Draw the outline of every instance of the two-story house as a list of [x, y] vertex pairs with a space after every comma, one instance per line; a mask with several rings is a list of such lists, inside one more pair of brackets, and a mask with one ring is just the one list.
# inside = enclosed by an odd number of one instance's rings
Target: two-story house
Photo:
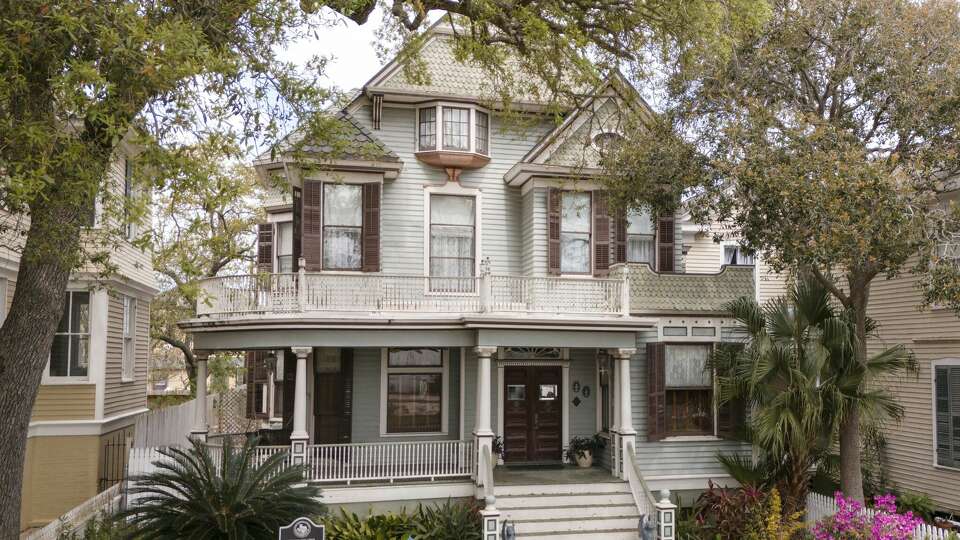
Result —
[[[150, 253], [127, 242], [121, 242], [109, 257], [118, 270], [106, 278], [93, 266], [74, 273], [68, 286], [63, 311], [32, 413], [26, 450], [20, 524], [25, 528], [43, 526], [123, 477], [126, 451], [125, 440], [131, 437], [136, 416], [146, 410], [146, 387], [150, 302], [156, 291]], [[7, 237], [0, 248], [0, 316], [6, 315], [16, 287], [21, 236], [15, 233], [26, 228], [30, 217], [4, 215], [4, 220], [18, 220], [16, 227], [5, 229]], [[130, 165], [135, 150], [122, 143], [109, 171], [110, 185], [116, 194], [135, 194]], [[89, 222], [91, 242], [101, 227], [121, 227], [99, 204]], [[130, 240], [137, 235], [137, 225], [130, 224], [124, 231]]]
[[[425, 85], [408, 81], [399, 60], [388, 63], [338, 115], [356, 149], [312, 166], [281, 155], [256, 162], [262, 176], [282, 176], [286, 186], [259, 229], [259, 273], [204, 280], [197, 318], [180, 323], [193, 336], [202, 376], [205, 356], [217, 350], [250, 350], [249, 411], [281, 426], [282, 435], [261, 453], [290, 450], [293, 461], [308, 464], [308, 480], [323, 483], [325, 504], [371, 504], [492, 495], [503, 514], [526, 537], [547, 537], [576, 532], [635, 539], [638, 514], [651, 512], [651, 490], [702, 490], [709, 480], [729, 481], [716, 459], [717, 452], [748, 453], [751, 449], [729, 437], [739, 413], [716, 405], [712, 375], [703, 368], [713, 347], [737, 337], [721, 306], [738, 296], [756, 294], [752, 266], [725, 265], [712, 274], [683, 273], [683, 233], [674, 216], [613, 216], [597, 181], [599, 149], [607, 138], [620, 136], [612, 119], [620, 108], [645, 106], [627, 82], [618, 76], [555, 122], [543, 103], [518, 98], [512, 105], [527, 116], [523, 130], [505, 126], [503, 111], [492, 105], [484, 71], [456, 61], [448, 32], [435, 26], [419, 53], [431, 80]], [[580, 476], [560, 466], [571, 438], [598, 434], [609, 441], [600, 461], [606, 472]], [[198, 418], [195, 436], [206, 434], [206, 419]]]

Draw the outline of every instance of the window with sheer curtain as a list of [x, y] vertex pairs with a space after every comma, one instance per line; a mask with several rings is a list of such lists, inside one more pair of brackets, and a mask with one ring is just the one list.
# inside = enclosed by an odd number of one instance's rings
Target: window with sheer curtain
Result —
[[489, 148], [489, 118], [488, 114], [480, 111], [476, 111], [475, 116], [476, 120], [475, 125], [475, 151], [482, 154], [488, 154]]
[[564, 192], [562, 196], [560, 240], [561, 244], [561, 273], [582, 273], [587, 274], [591, 272], [591, 259], [590, 255], [591, 239], [591, 194], [587, 192]]
[[419, 109], [419, 150], [436, 150], [436, 108], [433, 107]]
[[632, 212], [628, 215], [627, 222], [627, 261], [637, 263], [654, 263], [655, 231], [653, 221], [648, 210], [640, 212]]
[[294, 271], [293, 262], [293, 227], [292, 222], [281, 222], [276, 224], [277, 235], [276, 242], [276, 257], [277, 259], [276, 272], [281, 273], [290, 273]]
[[450, 278], [448, 279], [431, 279], [431, 290], [464, 292], [473, 290], [475, 282], [471, 279], [457, 279], [474, 277], [476, 265], [476, 242], [475, 237], [476, 197], [455, 195], [435, 195], [430, 196], [430, 275], [436, 278]]
[[714, 435], [713, 374], [706, 368], [713, 348], [713, 344], [670, 344], [665, 347], [665, 355], [666, 431], [668, 435]]
[[361, 185], [335, 184], [324, 184], [323, 188], [323, 268], [331, 270], [359, 270], [361, 266], [362, 200], [362, 189]]
[[737, 245], [724, 245], [724, 264], [729, 265], [747, 265], [751, 266], [755, 264], [755, 259], [753, 254], [748, 253], [741, 247]]
[[443, 148], [455, 150], [469, 150], [469, 125], [470, 109], [464, 108], [442, 107], [443, 129]]

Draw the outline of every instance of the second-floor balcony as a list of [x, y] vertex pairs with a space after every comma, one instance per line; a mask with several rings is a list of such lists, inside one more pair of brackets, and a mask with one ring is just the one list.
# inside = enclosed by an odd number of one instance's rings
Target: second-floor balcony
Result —
[[196, 313], [203, 318], [224, 318], [261, 315], [292, 316], [298, 314], [404, 314], [408, 316], [497, 314], [507, 316], [533, 315], [587, 317], [624, 317], [637, 314], [722, 312], [724, 304], [740, 296], [754, 296], [753, 267], [728, 267], [714, 275], [680, 274], [658, 274], [645, 265], [615, 265], [609, 278], [588, 278], [545, 276], [516, 276], [485, 273], [481, 276], [460, 278], [406, 275], [342, 273], [270, 273], [214, 277], [201, 282]]

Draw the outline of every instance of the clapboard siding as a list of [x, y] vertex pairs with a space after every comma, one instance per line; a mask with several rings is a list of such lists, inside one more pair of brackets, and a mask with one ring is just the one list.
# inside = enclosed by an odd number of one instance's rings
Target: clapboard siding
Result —
[[404, 437], [400, 436], [383, 437], [380, 433], [381, 372], [382, 351], [378, 348], [354, 349], [353, 414], [352, 439], [354, 443], [436, 440], [459, 440], [460, 368], [460, 348], [449, 349], [449, 391], [441, 398], [448, 403], [448, 435]]
[[85, 384], [70, 384], [40, 385], [34, 405], [30, 421], [79, 420], [93, 419], [95, 414], [95, 398], [96, 384]]
[[960, 319], [950, 310], [919, 310], [921, 299], [916, 276], [907, 275], [890, 280], [878, 279], [872, 287], [868, 313], [880, 323], [880, 339], [871, 342], [872, 353], [879, 351], [883, 345], [904, 344], [913, 351], [918, 362], [919, 370], [918, 374], [910, 374], [881, 382], [895, 394], [906, 412], [902, 422], [890, 423], [886, 430], [887, 446], [885, 450], [887, 471], [892, 482], [900, 489], [928, 494], [940, 509], [960, 514], [960, 471], [934, 467], [933, 398], [932, 361], [948, 358], [960, 358]]
[[107, 343], [105, 369], [104, 415], [108, 417], [146, 407], [147, 358], [149, 353], [149, 333], [150, 301], [145, 298], [138, 298], [136, 305], [136, 346], [134, 377], [131, 382], [122, 381], [122, 352], [123, 304], [122, 295], [111, 293], [108, 300]]
[[[596, 355], [596, 349], [570, 349], [569, 354], [570, 363], [569, 384], [564, 390], [566, 399], [569, 405], [570, 415], [570, 437], [590, 437], [598, 432], [597, 417], [597, 400], [599, 393], [596, 387], [597, 374]], [[579, 383], [580, 392], [575, 394], [572, 389], [575, 383]], [[583, 387], [590, 387], [589, 396], [583, 396]], [[573, 400], [579, 398], [580, 405], [574, 405]]]

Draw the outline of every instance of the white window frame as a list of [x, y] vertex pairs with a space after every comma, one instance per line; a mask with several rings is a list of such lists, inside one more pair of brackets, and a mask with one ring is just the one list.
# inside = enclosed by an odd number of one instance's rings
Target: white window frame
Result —
[[[635, 212], [628, 213], [627, 218], [627, 230], [625, 234], [626, 240], [625, 253], [627, 263], [642, 264], [647, 264], [654, 268], [656, 264], [657, 248], [657, 241], [656, 237], [657, 225], [650, 210], [646, 210], [649, 219], [651, 223], [652, 233], [648, 235], [640, 234], [632, 234], [629, 232], [630, 220], [636, 217], [641, 217], [642, 215]], [[649, 236], [652, 243], [651, 252], [651, 256], [649, 261], [631, 261], [629, 257], [630, 236]]]
[[[68, 288], [64, 293], [70, 296], [68, 302], [72, 302], [73, 293], [81, 293], [85, 292], [89, 293], [90, 327], [87, 332], [88, 342], [87, 375], [81, 376], [55, 376], [50, 374], [50, 365], [52, 350], [48, 355], [48, 360], [42, 378], [41, 384], [47, 385], [66, 384], [88, 383], [92, 381], [91, 377], [93, 348], [91, 345], [92, 341], [92, 323], [94, 316], [94, 311], [93, 292], [88, 289], [82, 288]], [[69, 351], [68, 353], [68, 367], [69, 365]], [[64, 308], [69, 309], [69, 305]]]
[[[474, 226], [475, 260], [474, 276], [479, 278], [481, 263], [483, 259], [482, 238], [482, 193], [480, 189], [463, 187], [458, 183], [449, 182], [441, 186], [428, 186], [424, 188], [424, 211], [423, 260], [424, 276], [430, 276], [430, 248], [431, 234], [430, 230], [431, 220], [431, 195], [448, 195], [470, 197], [475, 198], [475, 222]], [[453, 294], [460, 296], [474, 294], [479, 295], [479, 286], [474, 293], [455, 293], [431, 292], [425, 283], [426, 294], [436, 295]]]
[[937, 424], [936, 403], [937, 399], [936, 394], [936, 371], [938, 367], [960, 367], [960, 358], [949, 357], [931, 361], [930, 390], [931, 388], [931, 436], [932, 466], [936, 469], [951, 471], [960, 471], [960, 468], [941, 465], [937, 462]]
[[[719, 409], [717, 398], [719, 389], [715, 370], [711, 375], [712, 392], [711, 396], [712, 408], [713, 435], [676, 435], [664, 437], [661, 442], [702, 442], [723, 440], [719, 437]], [[717, 335], [708, 337], [696, 337], [691, 335], [693, 326], [704, 327], [712, 325], [708, 324], [688, 324], [688, 336], [662, 336], [662, 326], [686, 326], [681, 322], [680, 324], [663, 324], [658, 328], [659, 340], [667, 346], [672, 345], [701, 345], [712, 344], [714, 349], [722, 343], [720, 337], [721, 327], [717, 326]]]
[[[730, 266], [727, 262], [726, 251], [728, 247], [732, 247], [738, 250], [739, 253], [742, 253], [744, 249], [742, 245], [735, 241], [726, 241], [722, 242], [721, 249], [721, 268], [724, 266]], [[749, 266], [756, 267], [757, 259], [756, 253], [752, 256], [754, 261], [752, 265], [740, 264], [735, 266]]]
[[[449, 390], [450, 348], [441, 348], [442, 367], [389, 367], [389, 348], [381, 348], [380, 391], [379, 395], [380, 407], [380, 436], [384, 438], [431, 437], [446, 436], [449, 432], [449, 409], [450, 395]], [[403, 374], [404, 373], [441, 373], [441, 432], [388, 433], [387, 426], [388, 374]], [[437, 348], [435, 347], [423, 347], [427, 348]]]
[[[438, 152], [472, 154], [488, 157], [492, 157], [492, 148], [493, 116], [488, 109], [472, 104], [447, 101], [438, 101], [417, 105], [414, 109], [414, 138], [415, 152]], [[468, 148], [464, 150], [443, 148], [443, 124], [442, 111], [444, 107], [451, 108], [468, 109]], [[434, 120], [436, 143], [434, 148], [420, 149], [420, 110], [431, 108], [435, 109]], [[476, 111], [487, 114], [487, 152], [479, 152], [476, 147]]]
[[135, 378], [137, 334], [136, 330], [137, 304], [137, 299], [131, 296], [123, 295], [122, 298], [123, 307], [122, 314], [122, 329], [121, 382], [126, 383], [134, 382]]
[[[330, 273], [335, 273], [354, 274], [363, 272], [363, 215], [364, 211], [363, 204], [363, 188], [364, 182], [331, 182], [325, 180], [321, 182], [321, 198], [320, 202], [321, 214], [321, 242], [320, 265], [323, 270]], [[327, 268], [324, 263], [324, 258], [326, 243], [326, 238], [324, 232], [327, 225], [325, 207], [325, 189], [327, 185], [343, 185], [354, 186], [360, 188], [360, 210], [361, 214], [360, 237], [360, 244], [361, 258], [359, 267], [354, 269], [343, 269]], [[276, 251], [277, 242], [275, 241], [274, 251]], [[383, 207], [381, 193], [381, 212]], [[329, 225], [332, 227], [338, 227], [338, 225]]]
[[[280, 263], [279, 265], [281, 255], [279, 250], [280, 246], [280, 227], [289, 224], [291, 232], [291, 252], [289, 255], [292, 261], [291, 268], [291, 272], [294, 272], [293, 268], [296, 268], [296, 261], [293, 260], [293, 236], [295, 232], [293, 229], [292, 215], [290, 219], [272, 222], [274, 229], [273, 256], [273, 265], [274, 273], [279, 273]], [[321, 235], [322, 233], [322, 226], [321, 228]]]

